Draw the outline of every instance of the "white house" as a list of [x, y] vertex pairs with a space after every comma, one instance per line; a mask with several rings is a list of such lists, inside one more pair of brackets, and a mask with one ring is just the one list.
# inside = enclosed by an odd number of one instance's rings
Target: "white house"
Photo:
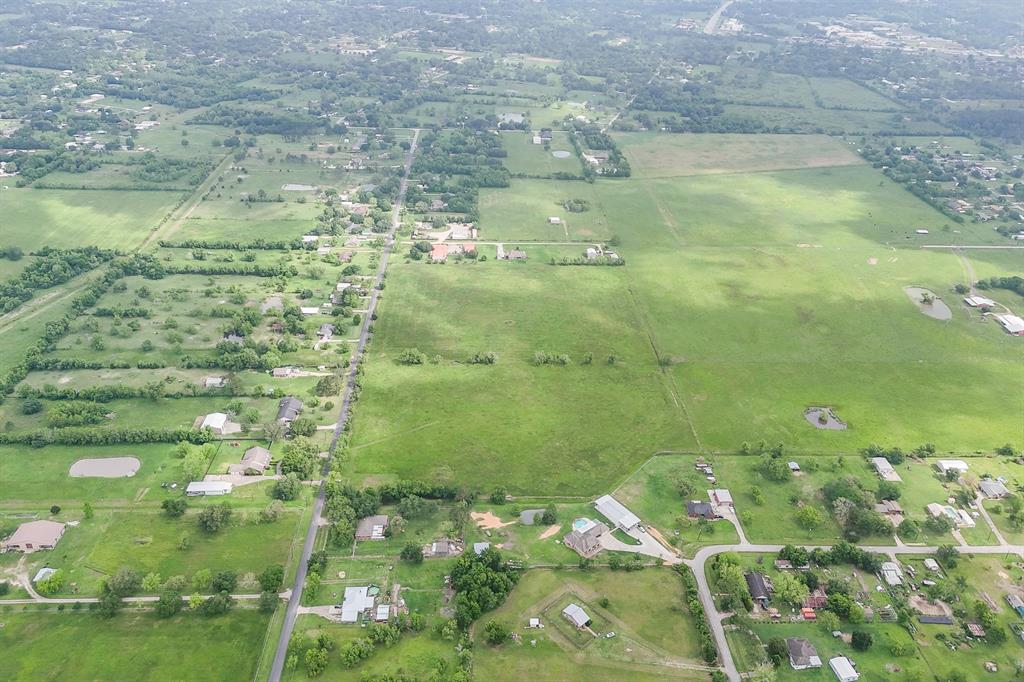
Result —
[[598, 512], [605, 516], [616, 526], [624, 531], [628, 531], [640, 524], [640, 519], [610, 495], [605, 495], [594, 502], [595, 506]]
[[881, 563], [881, 572], [883, 580], [890, 586], [897, 586], [902, 584], [902, 573], [898, 563], [891, 561]]
[[860, 676], [853, 666], [852, 662], [844, 656], [838, 656], [829, 660], [829, 666], [835, 674], [840, 682], [856, 682]]
[[200, 428], [209, 428], [214, 434], [221, 435], [228, 435], [242, 430], [239, 424], [229, 421], [227, 414], [218, 412], [206, 414], [201, 423]]
[[188, 484], [186, 491], [186, 496], [221, 496], [231, 493], [233, 489], [233, 484], [225, 481], [193, 481]]
[[357, 622], [359, 614], [372, 609], [375, 601], [374, 596], [369, 595], [370, 586], [359, 586], [355, 587], [346, 587], [344, 593], [343, 601], [341, 607], [341, 613], [340, 620], [344, 623], [353, 623]]
[[1010, 314], [997, 314], [993, 316], [1008, 334], [1016, 336], [1024, 336], [1024, 319], [1018, 316]]
[[548, 219], [549, 224], [561, 224], [562, 221], [560, 217], [554, 216], [550, 216]]

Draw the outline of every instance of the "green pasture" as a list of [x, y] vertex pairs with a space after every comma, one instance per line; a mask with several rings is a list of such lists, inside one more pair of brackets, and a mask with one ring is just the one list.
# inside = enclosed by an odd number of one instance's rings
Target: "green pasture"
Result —
[[[480, 194], [480, 238], [488, 240], [523, 241], [571, 241], [604, 240], [618, 232], [620, 226], [609, 221], [602, 204], [597, 186], [580, 181], [565, 181], [513, 179], [509, 189], [483, 189]], [[580, 213], [569, 213], [562, 204], [569, 199], [581, 199], [590, 203], [590, 210]], [[549, 224], [548, 217], [560, 217], [563, 224]]]
[[[513, 493], [552, 494], [590, 494], [615, 481], [657, 449], [693, 447], [684, 416], [673, 401], [642, 335], [621, 333], [638, 325], [620, 268], [557, 268], [540, 264], [509, 268], [490, 261], [474, 266], [395, 264], [390, 274], [386, 293], [362, 384], [363, 393], [356, 416], [348, 466], [357, 474], [448, 480], [468, 485], [506, 485]], [[411, 366], [396, 363], [400, 352], [412, 347], [439, 361]], [[535, 350], [570, 356], [569, 365], [532, 365]], [[471, 354], [492, 351], [499, 357], [495, 365], [464, 364]], [[580, 364], [587, 352], [593, 354], [593, 365]], [[616, 356], [616, 364], [607, 364], [608, 355]]]
[[168, 682], [195, 674], [209, 680], [248, 679], [254, 672], [264, 640], [268, 617], [253, 610], [236, 609], [229, 614], [210, 618], [193, 614], [183, 614], [167, 620], [158, 619], [150, 612], [124, 612], [111, 619], [86, 613], [32, 612], [3, 614], [4, 627], [0, 629], [0, 646], [5, 651], [0, 660], [0, 677], [6, 680], [24, 682], [106, 679], [126, 679]]
[[[705, 135], [667, 135], [655, 133], [616, 133], [614, 136], [630, 163], [633, 176], [639, 179], [648, 179], [720, 173], [731, 173], [838, 166], [861, 165], [865, 162], [843, 142], [826, 136], [786, 135], [709, 134]], [[750, 177], [746, 176], [742, 182], [732, 183], [732, 193], [742, 193]]]
[[[495, 619], [521, 635], [522, 641], [510, 641], [498, 647], [485, 644], [478, 624], [475, 663], [476, 673], [490, 679], [514, 679], [526, 676], [537, 679], [554, 680], [608, 679], [610, 675], [628, 675], [629, 679], [702, 679], [704, 674], [670, 667], [673, 661], [697, 662], [697, 639], [692, 618], [683, 605], [680, 578], [669, 569], [649, 569], [629, 574], [600, 570], [586, 572], [541, 570], [527, 571], [505, 604], [482, 620]], [[616, 631], [614, 639], [594, 638], [586, 633], [576, 633], [568, 623], [561, 621], [560, 608], [573, 600], [591, 614], [598, 632]], [[545, 626], [541, 631], [526, 628], [530, 617], [540, 617]], [[601, 597], [608, 597], [608, 608], [599, 605]]]
[[27, 252], [44, 246], [71, 247], [94, 245], [110, 248], [130, 249], [140, 244], [160, 221], [179, 201], [181, 194], [173, 192], [102, 190], [56, 190], [13, 187], [0, 192], [0, 202], [4, 215], [4, 237], [7, 242], [19, 246]]
[[904, 110], [904, 106], [895, 100], [883, 96], [857, 83], [850, 79], [829, 77], [813, 77], [807, 79], [812, 90], [821, 102], [822, 106], [830, 109], [834, 108], [869, 111], [882, 111], [887, 112]]
[[[503, 147], [509, 155], [502, 161], [512, 174], [521, 173], [537, 176], [545, 176], [559, 172], [581, 174], [580, 162], [574, 151], [566, 133], [558, 131], [553, 133], [549, 149], [542, 144], [533, 144], [533, 132], [505, 131], [502, 135]], [[556, 151], [569, 151], [570, 157], [559, 159], [552, 154]]]

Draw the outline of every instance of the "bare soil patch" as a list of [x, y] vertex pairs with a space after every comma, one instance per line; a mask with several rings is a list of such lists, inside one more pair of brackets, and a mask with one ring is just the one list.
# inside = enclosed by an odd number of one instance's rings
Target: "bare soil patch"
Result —
[[923, 615], [934, 616], [947, 616], [952, 617], [952, 609], [942, 601], [930, 602], [926, 599], [917, 595], [912, 595], [908, 601], [909, 605], [919, 613]]
[[547, 539], [551, 537], [557, 533], [561, 528], [561, 524], [555, 524], [548, 527], [539, 535], [539, 539]]
[[133, 477], [141, 466], [141, 461], [134, 457], [111, 457], [109, 458], [87, 458], [78, 460], [73, 463], [69, 471], [69, 477], [93, 477], [110, 478]]
[[470, 516], [480, 529], [487, 530], [499, 529], [516, 523], [516, 521], [502, 522], [499, 517], [490, 512], [470, 512]]

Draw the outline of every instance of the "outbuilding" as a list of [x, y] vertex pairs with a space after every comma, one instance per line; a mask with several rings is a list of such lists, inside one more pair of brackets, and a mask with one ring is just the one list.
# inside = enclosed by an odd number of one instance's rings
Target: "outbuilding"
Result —
[[901, 478], [892, 465], [885, 457], [873, 457], [870, 462], [880, 477], [887, 481], [900, 482]]
[[231, 493], [233, 489], [232, 483], [224, 481], [193, 481], [188, 484], [186, 491], [186, 496], [221, 496]]
[[990, 479], [985, 479], [980, 482], [979, 487], [982, 493], [986, 498], [993, 499], [997, 499], [1002, 498], [1009, 494], [1009, 490], [1001, 481]]
[[860, 676], [849, 659], [844, 656], [838, 656], [829, 660], [829, 665], [832, 670], [840, 682], [856, 682]]
[[598, 512], [599, 512], [611, 521], [613, 525], [624, 531], [628, 531], [640, 525], [640, 519], [610, 495], [605, 495], [595, 501], [595, 506]]
[[27, 553], [42, 550], [53, 550], [65, 531], [65, 524], [48, 520], [37, 520], [21, 524], [3, 544], [3, 551], [19, 551]]
[[950, 471], [957, 471], [961, 473], [967, 472], [969, 468], [968, 464], [962, 460], [938, 460], [936, 465], [940, 471], [944, 474]]
[[1010, 314], [997, 314], [993, 316], [996, 320], [1003, 328], [1006, 333], [1015, 336], [1024, 336], [1024, 319], [1018, 316]]

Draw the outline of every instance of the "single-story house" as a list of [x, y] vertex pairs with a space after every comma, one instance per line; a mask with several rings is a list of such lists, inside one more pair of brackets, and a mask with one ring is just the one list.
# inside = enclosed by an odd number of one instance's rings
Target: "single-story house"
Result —
[[389, 524], [389, 517], [386, 515], [375, 515], [361, 518], [357, 524], [355, 535], [355, 540], [383, 540], [385, 537], [385, 530]]
[[969, 467], [967, 463], [961, 460], [938, 460], [936, 464], [941, 473], [945, 474], [949, 471], [954, 470], [963, 473], [968, 471]]
[[938, 563], [935, 559], [931, 558], [926, 558], [923, 563], [925, 567], [930, 571], [935, 572], [939, 572], [940, 568]]
[[713, 504], [732, 508], [734, 505], [731, 493], [725, 489], [716, 489], [709, 492], [709, 497]]
[[520, 249], [513, 249], [505, 252], [505, 260], [525, 260], [527, 257], [526, 252]]
[[943, 505], [934, 502], [926, 505], [926, 510], [930, 516], [935, 517], [941, 516], [945, 514]]
[[1009, 489], [1000, 481], [991, 479], [985, 479], [980, 482], [979, 487], [982, 493], [986, 498], [993, 499], [998, 499], [1004, 497], [1010, 493]]
[[1007, 603], [1019, 616], [1024, 617], [1024, 601], [1017, 594], [1007, 594], [1004, 599]]
[[260, 446], [255, 446], [245, 451], [240, 463], [229, 466], [229, 473], [233, 474], [250, 475], [262, 475], [269, 466], [271, 459], [271, 452], [265, 448]]
[[829, 660], [829, 666], [837, 677], [840, 682], [856, 682], [860, 676], [849, 659], [844, 656], [838, 656]]
[[490, 546], [490, 542], [477, 542], [473, 544], [473, 549], [474, 553], [478, 556], [487, 550]]
[[993, 316], [996, 320], [1003, 328], [1006, 333], [1016, 336], [1024, 336], [1024, 319], [1018, 316], [1010, 314], [997, 314]]
[[324, 341], [332, 339], [335, 329], [334, 324], [325, 323], [320, 326], [317, 332], [318, 338]]
[[602, 548], [600, 537], [610, 529], [605, 524], [588, 519], [578, 519], [574, 522], [572, 532], [564, 536], [563, 541], [566, 546], [572, 549], [585, 558], [591, 558], [600, 552]]
[[791, 637], [786, 639], [790, 663], [793, 668], [797, 670], [802, 670], [810, 668], [820, 668], [822, 663], [815, 647], [805, 638]]
[[220, 388], [226, 386], [226, 380], [224, 377], [212, 376], [204, 377], [203, 384], [205, 388]]
[[599, 512], [611, 521], [613, 525], [624, 531], [628, 531], [634, 528], [640, 524], [640, 519], [610, 495], [605, 495], [595, 501], [595, 506], [598, 512]]
[[287, 396], [279, 402], [279, 409], [277, 413], [277, 420], [289, 423], [295, 419], [301, 412], [304, 406], [302, 402], [293, 396]]
[[356, 623], [360, 614], [368, 611], [374, 607], [375, 599], [375, 595], [370, 594], [371, 586], [359, 586], [357, 587], [346, 587], [344, 593], [343, 601], [341, 607], [341, 615], [340, 620], [344, 623]]
[[310, 316], [320, 314], [320, 306], [300, 306], [300, 312], [304, 315]]
[[823, 608], [827, 602], [827, 594], [821, 587], [817, 587], [805, 598], [802, 604], [803, 608], [818, 609]]
[[711, 504], [707, 502], [697, 501], [688, 501], [687, 506], [688, 518], [702, 518], [710, 520], [721, 518], [716, 512]]
[[895, 586], [902, 585], [902, 572], [898, 563], [891, 561], [881, 563], [881, 578], [890, 586]]
[[874, 510], [880, 514], [892, 516], [897, 515], [902, 515], [903, 511], [899, 503], [893, 500], [884, 500], [874, 505]]
[[590, 624], [591, 619], [587, 613], [577, 604], [571, 602], [562, 612], [563, 616], [578, 629], [582, 629]]
[[885, 457], [874, 457], [870, 459], [873, 466], [880, 477], [884, 480], [897, 482], [901, 481], [901, 478], [892, 465]]
[[560, 217], [554, 216], [549, 216], [548, 219], [549, 224], [561, 224], [562, 221]]
[[221, 435], [228, 435], [239, 432], [242, 429], [240, 425], [229, 420], [227, 414], [218, 412], [206, 414], [201, 423], [200, 428], [209, 428], [214, 434]]
[[448, 253], [448, 246], [445, 244], [434, 244], [430, 253], [430, 260], [437, 262], [443, 262], [447, 259]]
[[422, 547], [424, 558], [446, 558], [461, 555], [464, 550], [464, 545], [459, 541], [447, 538], [441, 538]]
[[758, 603], [763, 608], [767, 608], [770, 598], [770, 593], [771, 589], [769, 580], [761, 572], [747, 572], [745, 577], [750, 595], [754, 601]]
[[186, 491], [186, 496], [220, 496], [228, 494], [233, 491], [233, 486], [230, 482], [222, 481], [193, 481], [188, 484]]
[[28, 553], [40, 550], [52, 550], [65, 532], [65, 524], [48, 520], [38, 520], [20, 524], [13, 534], [3, 542], [3, 551], [19, 551]]

